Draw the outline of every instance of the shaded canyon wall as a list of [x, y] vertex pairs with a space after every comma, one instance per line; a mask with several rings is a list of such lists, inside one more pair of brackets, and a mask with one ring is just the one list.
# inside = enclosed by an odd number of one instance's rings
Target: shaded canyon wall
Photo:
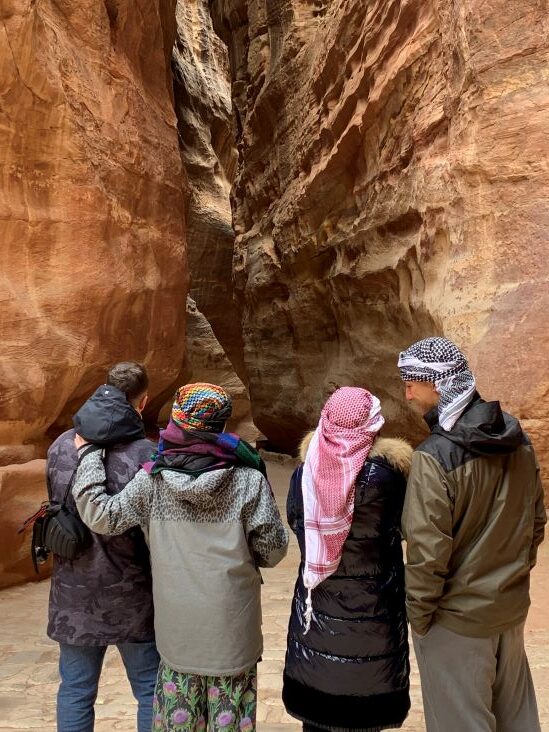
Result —
[[177, 37], [173, 57], [174, 89], [181, 152], [190, 185], [187, 221], [188, 259], [191, 276], [190, 293], [198, 308], [211, 324], [214, 333], [239, 374], [245, 378], [240, 318], [234, 298], [232, 279], [232, 265], [234, 245], [230, 193], [236, 170], [237, 155], [232, 107], [228, 50], [214, 30], [207, 0], [179, 0], [177, 6]]
[[212, 326], [190, 296], [187, 302], [187, 352], [188, 370], [186, 378], [186, 382], [194, 382], [198, 381], [217, 384], [224, 388], [231, 396], [233, 408], [231, 417], [227, 423], [226, 429], [230, 432], [236, 432], [244, 439], [252, 443], [260, 436], [252, 421], [249, 395], [245, 385], [235, 372], [234, 367], [215, 335]]
[[547, 207], [548, 17], [546, 0], [525, 0], [521, 3], [429, 0], [211, 0], [215, 29], [229, 46], [239, 159], [233, 192], [235, 243], [234, 277], [243, 330], [245, 363], [256, 424], [279, 447], [291, 449], [302, 432], [315, 421], [324, 398], [339, 384], [367, 385], [381, 397], [388, 420], [387, 430], [418, 437], [421, 423], [406, 409], [395, 365], [398, 351], [419, 337], [444, 333], [462, 345], [475, 369], [483, 396], [496, 399], [520, 417], [534, 439], [547, 474], [549, 452], [547, 355], [549, 340], [545, 314], [549, 306]]
[[[172, 61], [175, 103], [181, 153], [189, 184], [189, 196], [186, 221], [187, 245], [190, 278], [190, 296], [187, 302], [187, 357], [184, 381], [204, 381], [218, 384], [227, 389], [233, 399], [233, 415], [227, 426], [230, 431], [236, 431], [246, 439], [254, 441], [258, 433], [252, 422], [249, 398], [246, 387], [235, 371], [245, 378], [240, 320], [234, 297], [232, 282], [232, 265], [234, 244], [230, 192], [236, 169], [237, 156], [231, 94], [231, 82], [227, 47], [214, 30], [207, 0], [178, 0], [176, 13], [177, 34]], [[170, 402], [162, 411], [162, 421], [169, 416]]]

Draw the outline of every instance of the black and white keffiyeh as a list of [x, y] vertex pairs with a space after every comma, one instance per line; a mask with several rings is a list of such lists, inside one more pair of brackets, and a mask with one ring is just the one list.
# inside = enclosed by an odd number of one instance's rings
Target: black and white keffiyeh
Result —
[[450, 431], [470, 402], [476, 390], [476, 382], [463, 353], [448, 339], [441, 337], [430, 337], [417, 342], [399, 354], [398, 368], [403, 381], [420, 381], [433, 383], [440, 396], [438, 408], [439, 414], [439, 423], [444, 430]]

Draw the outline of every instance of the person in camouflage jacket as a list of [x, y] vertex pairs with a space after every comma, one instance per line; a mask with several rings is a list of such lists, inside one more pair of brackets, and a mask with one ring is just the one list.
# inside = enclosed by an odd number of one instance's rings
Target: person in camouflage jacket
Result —
[[[122, 656], [133, 692], [138, 702], [138, 732], [150, 732], [152, 721], [152, 702], [159, 659], [155, 645], [151, 571], [148, 549], [141, 530], [133, 529], [118, 536], [109, 537], [92, 534], [92, 544], [75, 560], [66, 560], [54, 555], [49, 604], [48, 636], [60, 644], [60, 685], [58, 694], [57, 723], [59, 732], [92, 732], [94, 725], [94, 705], [105, 652], [109, 645], [116, 645]], [[155, 449], [146, 438], [140, 414], [145, 405], [148, 381], [144, 368], [138, 364], [129, 362], [115, 365], [109, 372], [106, 385], [101, 386], [75, 417], [75, 425], [89, 437], [100, 440], [106, 447], [106, 489], [111, 496], [122, 490]], [[47, 462], [48, 493], [53, 501], [61, 502], [77, 465], [77, 453], [74, 443], [75, 430], [71, 429], [62, 434], [49, 448]], [[76, 512], [73, 497], [69, 494], [68, 507]]]

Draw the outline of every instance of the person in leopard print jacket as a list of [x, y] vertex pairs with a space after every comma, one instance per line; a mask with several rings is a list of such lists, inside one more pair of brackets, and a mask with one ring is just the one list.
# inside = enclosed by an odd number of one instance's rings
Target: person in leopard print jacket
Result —
[[258, 567], [273, 567], [287, 554], [288, 538], [260, 458], [254, 449], [236, 436], [222, 431], [231, 412], [231, 399], [222, 388], [209, 384], [191, 384], [178, 389], [167, 429], [161, 431], [158, 450], [151, 463], [145, 464], [121, 493], [110, 497], [105, 490], [105, 472], [100, 448], [77, 436], [74, 442], [79, 451], [79, 465], [72, 493], [83, 521], [98, 534], [119, 534], [139, 525], [149, 542], [152, 566], [156, 640], [161, 659], [154, 702], [153, 729], [171, 730], [187, 724], [192, 728], [255, 730], [256, 690], [256, 666], [263, 650], [261, 627], [261, 576]]

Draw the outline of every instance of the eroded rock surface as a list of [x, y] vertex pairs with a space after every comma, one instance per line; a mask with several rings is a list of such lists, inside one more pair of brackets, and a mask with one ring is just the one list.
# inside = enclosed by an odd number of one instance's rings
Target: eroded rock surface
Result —
[[234, 239], [230, 201], [230, 192], [235, 173], [237, 157], [232, 109], [230, 72], [227, 48], [214, 30], [207, 0], [179, 0], [177, 6], [177, 38], [173, 58], [175, 102], [182, 156], [190, 186], [187, 221], [188, 256], [191, 275], [190, 292], [198, 307], [210, 323], [216, 336], [240, 374], [244, 376], [243, 351], [240, 320], [233, 297], [232, 270]]
[[0, 459], [3, 464], [27, 460], [43, 452], [43, 445], [63, 428], [81, 401], [103, 380], [108, 364], [130, 358], [144, 361], [151, 373], [152, 408], [172, 389], [183, 360], [185, 340], [184, 326], [187, 279], [184, 233], [184, 179], [178, 145], [169, 64], [175, 33], [175, 0], [78, 0], [33, 1], [7, 0], [0, 10], [0, 152], [1, 166], [0, 205], [2, 220], [0, 298], [0, 385]]
[[[204, 315], [197, 307], [196, 303], [189, 297], [187, 301], [187, 336], [186, 351], [187, 355], [185, 380], [187, 383], [198, 382], [212, 383], [221, 386], [230, 394], [233, 405], [232, 417], [227, 424], [227, 431], [237, 433], [245, 439], [253, 443], [261, 435], [253, 423], [249, 394], [244, 384], [236, 374], [234, 368], [216, 337], [210, 324]], [[162, 416], [167, 420], [172, 405], [171, 400], [166, 406]]]
[[548, 16], [546, 3], [537, 0], [452, 3], [445, 0], [334, 0], [212, 0], [214, 27], [229, 45], [240, 154], [233, 196], [236, 237], [235, 278], [242, 318], [246, 365], [256, 424], [274, 443], [291, 448], [302, 431], [316, 420], [321, 403], [336, 384], [367, 385], [381, 397], [388, 419], [387, 431], [418, 435], [419, 422], [404, 407], [395, 362], [398, 351], [418, 337], [444, 332], [466, 350], [485, 397], [498, 399], [520, 418], [531, 433], [547, 471], [549, 467], [549, 381], [546, 363], [549, 341], [545, 314], [549, 306], [547, 216]]

